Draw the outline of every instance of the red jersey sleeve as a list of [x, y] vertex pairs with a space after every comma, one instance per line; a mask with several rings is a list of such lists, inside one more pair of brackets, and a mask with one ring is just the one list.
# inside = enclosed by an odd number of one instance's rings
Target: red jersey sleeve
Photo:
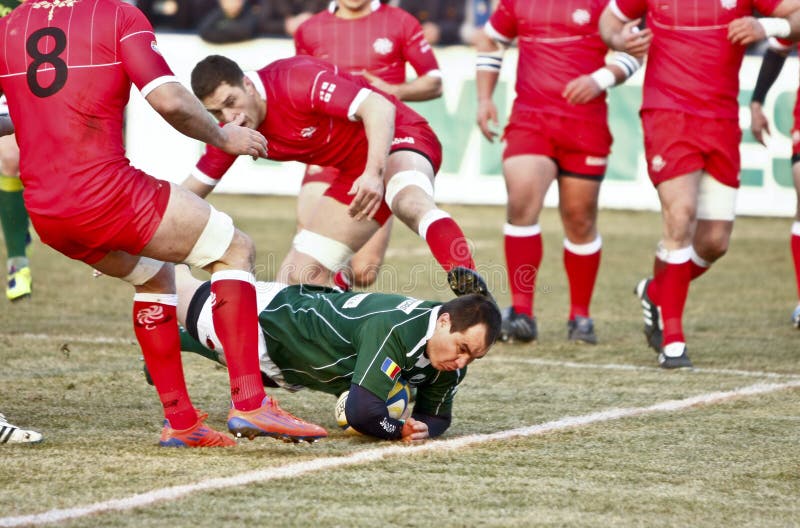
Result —
[[418, 76], [422, 76], [431, 71], [440, 69], [432, 48], [424, 37], [423, 30], [418, 20], [409, 14], [403, 17], [403, 53], [407, 61], [414, 69]]
[[132, 7], [119, 10], [121, 14], [118, 24], [120, 53], [123, 67], [131, 81], [141, 90], [154, 80], [164, 77], [175, 77], [158, 49], [155, 35], [150, 23], [142, 12]]
[[211, 145], [206, 145], [206, 151], [197, 163], [195, 168], [192, 172], [192, 176], [196, 179], [208, 185], [215, 186], [238, 157], [227, 153]]
[[626, 21], [628, 21], [642, 17], [647, 13], [647, 0], [611, 0], [609, 6], [614, 14]]
[[771, 15], [775, 8], [784, 0], [754, 0], [753, 4], [756, 9], [761, 13], [767, 16]]
[[295, 33], [294, 38], [295, 49], [296, 55], [312, 55], [311, 50], [307, 46], [305, 39], [305, 27], [307, 27], [304, 21], [297, 29]]
[[337, 74], [335, 67], [323, 68], [313, 64], [305, 64], [293, 67], [283, 86], [289, 99], [294, 107], [301, 110], [308, 109], [314, 112], [341, 118], [352, 120], [357, 108], [371, 90], [367, 86], [348, 76]]
[[501, 0], [492, 14], [487, 24], [485, 29], [490, 37], [508, 44], [518, 35], [517, 21], [518, 17], [514, 13], [513, 1], [509, 0]]

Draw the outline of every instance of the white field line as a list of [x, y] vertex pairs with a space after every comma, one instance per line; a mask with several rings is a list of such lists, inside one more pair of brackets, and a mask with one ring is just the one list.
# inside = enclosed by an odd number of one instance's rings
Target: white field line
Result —
[[487, 434], [479, 434], [409, 446], [394, 444], [390, 446], [370, 449], [339, 457], [329, 457], [244, 473], [228, 477], [210, 479], [194, 483], [158, 489], [119, 499], [114, 499], [79, 507], [52, 510], [38, 514], [0, 518], [0, 527], [10, 527], [58, 522], [111, 511], [123, 511], [146, 506], [159, 502], [175, 500], [194, 493], [236, 487], [254, 483], [296, 477], [317, 471], [378, 461], [386, 457], [458, 449], [493, 441], [500, 441], [518, 437], [529, 437], [608, 421], [641, 416], [654, 413], [682, 411], [695, 406], [717, 404], [733, 399], [800, 387], [800, 380], [779, 384], [756, 384], [734, 390], [709, 393], [679, 400], [670, 400], [643, 407], [610, 409], [580, 416], [566, 417], [551, 422]]
[[0, 338], [34, 340], [47, 340], [71, 343], [109, 344], [137, 344], [134, 335], [129, 338], [109, 337], [85, 335], [87, 336], [74, 335], [35, 334], [31, 333], [14, 334], [0, 333]]
[[[504, 363], [515, 362], [543, 366], [562, 368], [591, 369], [628, 371], [664, 372], [664, 368], [658, 367], [641, 366], [622, 364], [597, 364], [529, 358], [518, 358], [490, 356], [481, 359], [481, 363], [488, 362], [499, 362]], [[730, 369], [718, 369], [694, 368], [690, 370], [679, 370], [685, 373], [714, 374], [748, 377], [753, 377], [773, 379], [800, 379], [800, 374], [790, 373], [779, 373], [760, 371], [753, 371]]]

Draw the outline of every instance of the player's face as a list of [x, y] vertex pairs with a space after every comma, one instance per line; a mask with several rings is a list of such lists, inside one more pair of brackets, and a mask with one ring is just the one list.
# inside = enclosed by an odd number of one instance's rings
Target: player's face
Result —
[[452, 371], [463, 368], [471, 362], [484, 356], [488, 350], [485, 345], [486, 328], [483, 324], [474, 326], [462, 332], [450, 332], [451, 326], [449, 314], [444, 314], [439, 316], [433, 336], [427, 341], [426, 353], [431, 365], [438, 370], [447, 371]]
[[202, 101], [206, 109], [221, 123], [227, 123], [232, 121], [240, 114], [245, 114], [245, 119], [242, 125], [255, 130], [263, 121], [266, 110], [266, 104], [249, 79], [244, 78], [244, 86], [232, 86], [223, 82], [216, 90]]
[[341, 9], [351, 12], [360, 12], [368, 10], [372, 0], [338, 0], [338, 4]]

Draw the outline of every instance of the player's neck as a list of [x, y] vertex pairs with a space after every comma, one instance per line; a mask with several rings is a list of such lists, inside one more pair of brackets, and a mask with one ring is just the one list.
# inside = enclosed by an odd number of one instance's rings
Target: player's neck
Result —
[[341, 7], [340, 5], [335, 12], [335, 16], [345, 19], [356, 19], [364, 17], [368, 15], [372, 12], [372, 7], [370, 3], [367, 3], [363, 8], [356, 10]]

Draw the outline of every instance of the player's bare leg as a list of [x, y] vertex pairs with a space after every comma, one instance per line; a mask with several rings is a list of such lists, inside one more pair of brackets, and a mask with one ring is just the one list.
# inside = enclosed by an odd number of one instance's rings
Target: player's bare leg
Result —
[[332, 286], [334, 274], [339, 270], [347, 266], [354, 252], [362, 247], [379, 228], [379, 224], [373, 220], [358, 221], [347, 213], [348, 206], [324, 195], [317, 203], [315, 212], [305, 230], [297, 235], [292, 248], [284, 259], [276, 277], [276, 281], [292, 284], [305, 283]]
[[563, 258], [570, 289], [570, 311], [567, 325], [569, 340], [593, 344], [597, 342], [593, 321], [590, 316], [589, 308], [600, 263], [602, 243], [597, 228], [598, 200], [601, 180], [563, 175], [558, 179], [559, 187], [559, 209], [565, 234]]
[[385, 201], [396, 217], [423, 238], [427, 243], [432, 254], [448, 275], [448, 284], [457, 295], [476, 293], [491, 297], [486, 284], [482, 277], [477, 273], [469, 244], [461, 229], [448, 213], [438, 208], [435, 204], [433, 182], [434, 177], [433, 168], [427, 158], [413, 151], [396, 151], [389, 156], [385, 173]]
[[794, 186], [796, 193], [796, 211], [791, 231], [791, 250], [795, 273], [795, 278], [797, 290], [798, 303], [792, 313], [791, 320], [794, 327], [800, 329], [800, 162], [797, 162], [792, 165], [792, 171]]
[[543, 206], [546, 193], [558, 174], [558, 167], [551, 158], [540, 155], [517, 155], [503, 161], [503, 172], [508, 196], [507, 211], [507, 221], [503, 228], [504, 240], [504, 247], [511, 298], [511, 305], [503, 311], [503, 323], [501, 333], [501, 339], [508, 341], [530, 342], [538, 338], [538, 332], [534, 310], [536, 282], [543, 255], [543, 248], [539, 219]]
[[32, 283], [31, 272], [27, 255], [27, 247], [30, 242], [29, 220], [23, 199], [23, 187], [19, 177], [19, 150], [14, 134], [0, 137], [0, 221], [5, 239], [7, 280], [6, 295], [9, 300], [16, 301], [27, 298], [32, 294]]

